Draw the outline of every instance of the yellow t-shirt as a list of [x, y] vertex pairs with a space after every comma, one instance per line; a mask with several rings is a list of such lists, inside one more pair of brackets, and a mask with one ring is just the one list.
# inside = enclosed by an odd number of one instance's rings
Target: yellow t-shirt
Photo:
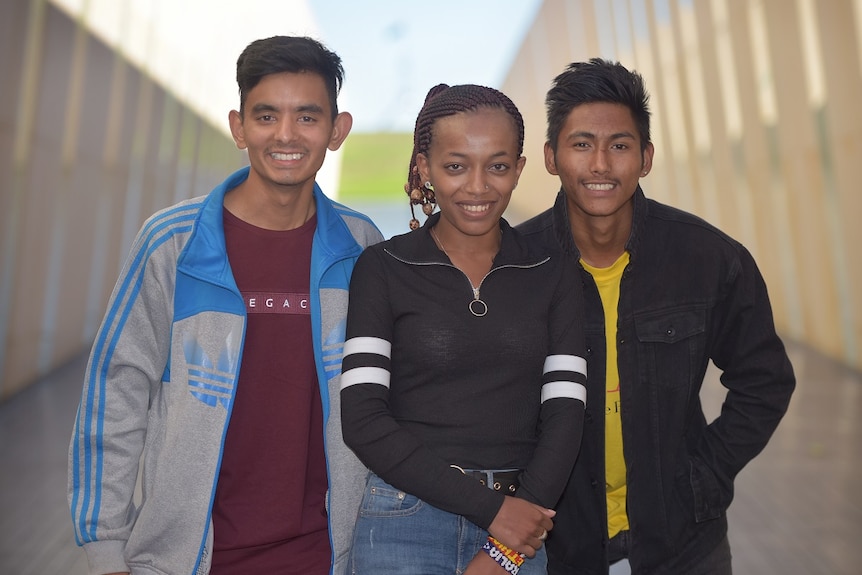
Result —
[[608, 534], [611, 538], [621, 531], [630, 529], [626, 509], [626, 468], [623, 447], [621, 419], [620, 384], [617, 362], [616, 331], [621, 277], [630, 259], [628, 252], [624, 252], [609, 268], [595, 268], [581, 260], [581, 264], [592, 275], [597, 286], [604, 310], [606, 346], [607, 351], [606, 380], [605, 452], [606, 464], [606, 484], [608, 519]]

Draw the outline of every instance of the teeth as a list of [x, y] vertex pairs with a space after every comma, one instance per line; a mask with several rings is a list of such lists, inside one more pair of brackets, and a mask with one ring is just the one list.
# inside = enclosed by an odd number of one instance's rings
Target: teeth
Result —
[[593, 191], [608, 191], [612, 189], [615, 185], [607, 183], [608, 184], [586, 184], [587, 188]]
[[283, 161], [294, 160], [298, 160], [302, 158], [302, 153], [293, 153], [289, 154], [281, 153], [272, 153], [271, 157], [276, 160]]
[[487, 211], [490, 205], [484, 204], [482, 205], [464, 205], [463, 208], [467, 211], [477, 213]]

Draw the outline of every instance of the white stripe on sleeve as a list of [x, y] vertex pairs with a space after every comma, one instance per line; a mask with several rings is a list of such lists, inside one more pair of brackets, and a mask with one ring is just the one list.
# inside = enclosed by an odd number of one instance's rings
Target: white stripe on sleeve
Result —
[[355, 337], [345, 341], [343, 355], [346, 356], [353, 354], [364, 353], [376, 354], [387, 358], [391, 358], [391, 343], [385, 339], [373, 337]]
[[353, 385], [362, 384], [378, 384], [389, 388], [390, 384], [390, 373], [387, 369], [376, 367], [357, 367], [346, 371], [341, 375], [340, 382], [341, 391]]
[[546, 357], [544, 364], [544, 369], [543, 373], [548, 373], [554, 371], [572, 371], [586, 375], [587, 371], [587, 364], [585, 359], [574, 355], [551, 355]]
[[558, 398], [568, 398], [580, 400], [585, 406], [587, 397], [586, 388], [581, 384], [569, 381], [555, 381], [546, 383], [542, 386], [541, 397], [541, 402], [543, 403], [548, 400]]

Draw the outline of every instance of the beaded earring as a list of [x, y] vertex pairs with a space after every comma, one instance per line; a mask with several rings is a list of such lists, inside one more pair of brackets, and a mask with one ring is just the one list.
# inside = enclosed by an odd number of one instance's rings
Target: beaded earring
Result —
[[405, 184], [404, 189], [410, 199], [411, 212], [412, 218], [409, 223], [409, 228], [412, 230], [418, 229], [421, 225], [419, 221], [415, 218], [414, 206], [418, 205], [422, 205], [422, 210], [426, 217], [431, 215], [435, 208], [436, 202], [436, 198], [433, 187], [430, 181], [426, 181], [421, 187], [411, 187], [412, 182], [418, 183], [419, 178], [418, 173], [418, 167], [414, 166], [412, 172], [411, 179]]

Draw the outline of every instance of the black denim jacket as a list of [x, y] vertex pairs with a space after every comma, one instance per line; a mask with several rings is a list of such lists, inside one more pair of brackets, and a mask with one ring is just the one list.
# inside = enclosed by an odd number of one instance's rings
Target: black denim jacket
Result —
[[[630, 561], [633, 575], [679, 573], [713, 549], [727, 533], [725, 512], [733, 497], [733, 481], [738, 472], [763, 449], [787, 409], [796, 382], [783, 344], [775, 332], [766, 286], [752, 256], [743, 246], [698, 217], [645, 198], [639, 187], [634, 197], [633, 224], [627, 247], [631, 260], [621, 279], [617, 332], [618, 363], [621, 386], [623, 444], [627, 470], [627, 504], [632, 540]], [[588, 371], [588, 396], [583, 440], [578, 461], [557, 510], [555, 526], [547, 542], [550, 574], [607, 574], [607, 519], [604, 468], [605, 361], [604, 314], [599, 294], [591, 275], [580, 267], [568, 219], [565, 194], [561, 190], [553, 208], [518, 226], [521, 232], [562, 247], [580, 269], [584, 285]], [[699, 395], [709, 360], [722, 371], [721, 381], [728, 391], [719, 417], [710, 423], [705, 420]]]

